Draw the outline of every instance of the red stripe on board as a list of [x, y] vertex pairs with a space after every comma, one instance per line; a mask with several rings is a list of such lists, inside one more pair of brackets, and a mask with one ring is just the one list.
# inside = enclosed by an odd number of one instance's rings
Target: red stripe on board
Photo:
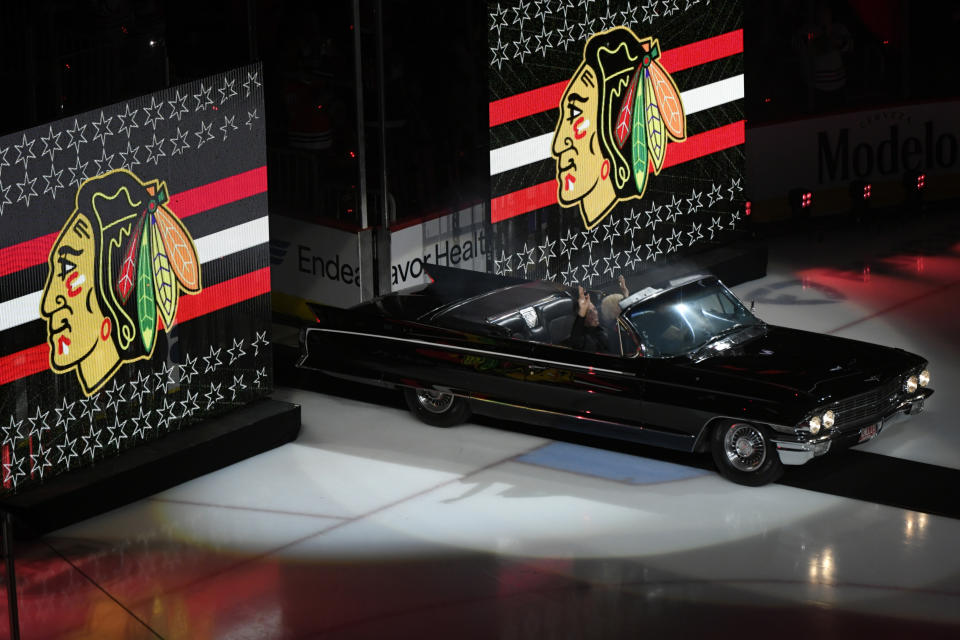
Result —
[[[264, 166], [172, 195], [170, 208], [180, 219], [267, 191], [267, 170]], [[0, 249], [0, 277], [46, 262], [48, 255], [60, 231]]]
[[[733, 123], [691, 136], [681, 143], [669, 143], [663, 169], [745, 143], [745, 121], [738, 121]], [[557, 183], [555, 179], [538, 184], [491, 199], [491, 222], [496, 223], [538, 209], [557, 204]]]
[[193, 296], [181, 296], [176, 318], [177, 323], [185, 322], [263, 294], [270, 292], [270, 267], [265, 267], [260, 269], [203, 289], [199, 295]]
[[170, 203], [170, 208], [180, 219], [208, 210], [246, 198], [267, 191], [267, 170], [266, 165], [258, 168], [190, 189], [171, 196]]
[[[177, 322], [185, 322], [258, 296], [270, 292], [270, 267], [260, 269], [203, 289], [199, 294], [192, 296], [181, 296], [176, 318]], [[49, 369], [49, 345], [45, 343], [0, 358], [0, 386]]]
[[[743, 30], [737, 30], [662, 52], [660, 61], [667, 72], [672, 73], [734, 55], [743, 52]], [[559, 82], [494, 101], [489, 104], [489, 126], [491, 127], [558, 107], [563, 92], [569, 80]]]
[[555, 204], [557, 204], [557, 182], [555, 179], [535, 185], [491, 199], [491, 222], [496, 223], [527, 212]]
[[743, 30], [740, 29], [668, 50], [663, 51], [660, 60], [661, 64], [667, 72], [671, 73], [683, 70], [744, 52], [743, 39]]
[[29, 375], [48, 369], [49, 365], [49, 345], [45, 343], [0, 358], [0, 386]]

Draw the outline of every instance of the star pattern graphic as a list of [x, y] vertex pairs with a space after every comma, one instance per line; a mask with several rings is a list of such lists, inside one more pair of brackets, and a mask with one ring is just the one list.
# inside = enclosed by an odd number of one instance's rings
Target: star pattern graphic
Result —
[[209, 390], [204, 397], [207, 399], [206, 410], [210, 410], [213, 405], [223, 399], [220, 389], [221, 389], [221, 383], [214, 384], [211, 384]]
[[577, 250], [576, 242], [577, 234], [575, 234], [571, 228], [568, 228], [566, 237], [560, 239], [561, 243], [561, 255], [565, 255], [568, 261], [571, 260], [572, 253]]
[[205, 87], [204, 83], [201, 80], [199, 93], [193, 95], [193, 98], [198, 102], [194, 111], [201, 111], [206, 110], [207, 107], [213, 105], [213, 101], [210, 97], [210, 93], [213, 87]]
[[121, 405], [125, 400], [123, 393], [124, 385], [120, 384], [116, 378], [114, 378], [111, 387], [103, 391], [106, 398], [105, 410], [110, 410], [119, 411]]
[[210, 346], [210, 354], [203, 358], [206, 365], [204, 373], [208, 373], [217, 369], [222, 363], [220, 359], [220, 353], [222, 348], [218, 347], [215, 351], [212, 344]]
[[51, 448], [46, 447], [38, 447], [36, 451], [30, 454], [30, 467], [38, 476], [40, 480], [43, 480], [47, 469], [51, 468], [53, 464], [50, 459]]
[[657, 256], [661, 255], [662, 251], [660, 248], [660, 243], [662, 240], [662, 238], [658, 239], [654, 234], [651, 239], [651, 242], [646, 244], [646, 246], [648, 253], [646, 260], [652, 260], [656, 263]]
[[41, 141], [44, 147], [41, 156], [48, 156], [51, 163], [53, 162], [55, 153], [62, 150], [59, 140], [63, 132], [53, 133], [52, 125], [48, 127], [48, 136], [41, 136]]
[[538, 246], [540, 253], [540, 258], [538, 262], [546, 264], [549, 269], [550, 260], [557, 257], [554, 251], [554, 246], [556, 245], [556, 241], [550, 241], [549, 234], [545, 234], [544, 239], [544, 243]]
[[593, 258], [591, 254], [587, 261], [583, 266], [584, 273], [582, 281], [592, 286], [594, 278], [599, 278], [600, 274], [598, 271], [599, 260]]
[[164, 118], [160, 112], [163, 102], [157, 103], [156, 96], [151, 96], [151, 104], [142, 108], [145, 114], [143, 125], [145, 127], [149, 125], [155, 132], [157, 123], [164, 120]]
[[116, 116], [120, 124], [118, 128], [118, 133], [124, 133], [129, 141], [132, 129], [139, 128], [139, 124], [136, 121], [135, 117], [139, 109], [135, 109], [131, 111], [129, 103], [125, 104], [125, 112]]
[[55, 407], [56, 421], [55, 425], [58, 429], [63, 428], [64, 430], [68, 430], [70, 425], [76, 420], [73, 414], [73, 409], [75, 402], [68, 403], [65, 395], [59, 407]]
[[80, 454], [76, 453], [76, 439], [70, 437], [69, 433], [65, 433], [63, 443], [56, 446], [60, 453], [60, 457], [58, 458], [57, 465], [65, 465], [66, 469], [69, 470], [71, 466], [71, 460], [80, 458]]
[[243, 390], [247, 388], [243, 383], [243, 376], [242, 374], [239, 376], [233, 376], [233, 384], [228, 388], [231, 392], [231, 401], [236, 401], [236, 396], [238, 391]]
[[113, 159], [116, 154], [111, 154], [107, 157], [106, 147], [104, 147], [101, 154], [101, 158], [93, 160], [97, 166], [96, 173], [101, 174], [113, 169]]
[[690, 215], [694, 214], [700, 210], [703, 206], [701, 202], [702, 192], [697, 192], [694, 188], [692, 191], [691, 197], [686, 200], [688, 207], [687, 213]]
[[86, 168], [90, 162], [86, 162], [81, 164], [79, 156], [77, 156], [75, 167], [67, 167], [71, 174], [71, 179], [68, 186], [79, 186], [83, 181], [87, 179]]
[[652, 24], [654, 19], [660, 16], [657, 10], [658, 0], [648, 0], [646, 4], [642, 7], [644, 11], [644, 15], [641, 22], [646, 22]]
[[165, 361], [161, 364], [160, 371], [152, 373], [157, 382], [155, 388], [157, 393], [166, 393], [169, 388], [173, 387], [177, 384], [177, 380], [176, 376], [177, 370], [174, 366]]
[[667, 211], [665, 220], [676, 223], [677, 217], [681, 214], [680, 205], [682, 204], [682, 200], [678, 199], [675, 194], [671, 194], [671, 203], [664, 205]]
[[15, 491], [21, 479], [27, 475], [23, 468], [25, 459], [11, 449], [9, 462], [3, 462], [3, 476], [11, 485]]
[[205, 123], [201, 121], [201, 127], [199, 131], [194, 133], [198, 138], [197, 149], [201, 148], [205, 143], [214, 140], [215, 136], [211, 133], [212, 123]]
[[690, 238], [688, 246], [692, 246], [698, 240], [704, 238], [700, 230], [702, 226], [702, 224], [691, 223], [691, 230], [687, 234]]
[[719, 216], [715, 218], [711, 218], [712, 223], [710, 227], [708, 227], [708, 231], [710, 231], [710, 240], [713, 240], [715, 237], [715, 232], [718, 231], [723, 230], [723, 225], [722, 227]]
[[128, 437], [123, 430], [126, 425], [126, 420], [121, 421], [119, 417], [115, 415], [114, 424], [107, 427], [110, 437], [107, 442], [107, 448], [114, 444], [115, 444], [118, 452], [121, 447], [121, 442]]
[[14, 448], [17, 441], [22, 440], [24, 436], [20, 429], [24, 421], [22, 419], [18, 421], [14, 420], [12, 413], [9, 417], [8, 423], [3, 428], [3, 438], [2, 445]]
[[245, 98], [249, 98], [251, 94], [252, 87], [262, 87], [261, 83], [258, 78], [260, 72], [247, 72], [247, 77], [246, 81], [242, 85], [245, 90]]
[[734, 179], [732, 177], [731, 182], [731, 186], [727, 190], [730, 194], [729, 198], [731, 201], [737, 198], [737, 195], [743, 191], [741, 184], [742, 179], [738, 178]]
[[603, 243], [608, 241], [612, 250], [614, 242], [621, 234], [619, 228], [621, 221], [620, 219], [613, 216], [608, 216], [606, 221], [604, 224], [604, 234]]
[[672, 233], [670, 237], [666, 238], [669, 245], [666, 253], [676, 252], [683, 243], [680, 230], [676, 228], [673, 228]]
[[611, 245], [609, 257], [604, 257], [605, 266], [604, 267], [604, 275], [609, 274], [611, 279], [615, 278], [620, 269], [619, 260], [621, 255], [614, 251], [613, 247]]
[[259, 356], [259, 350], [261, 346], [265, 347], [270, 344], [266, 337], [266, 331], [261, 332], [255, 332], [255, 340], [251, 343], [251, 347], [253, 348], [255, 356]]
[[27, 170], [29, 160], [35, 159], [36, 157], [33, 151], [33, 146], [36, 141], [35, 138], [28, 141], [25, 132], [22, 137], [22, 143], [18, 145], [14, 145], [17, 155], [17, 157], [14, 164], [22, 163], [25, 171]]
[[13, 185], [9, 185], [5, 187], [0, 182], [0, 216], [2, 216], [6, 205], [12, 204], [12, 200], [10, 200], [9, 196], [9, 192], [12, 186]]
[[179, 154], [183, 154], [184, 151], [191, 148], [187, 138], [190, 132], [188, 131], [182, 131], [178, 125], [176, 133], [170, 140], [174, 147], [171, 153], [171, 157]]
[[93, 143], [99, 139], [104, 148], [106, 145], [106, 137], [114, 134], [110, 129], [110, 123], [113, 119], [113, 117], [106, 117], [103, 111], [101, 110], [99, 120], [92, 122], [95, 132], [93, 139]]
[[144, 164], [148, 164], [152, 161], [156, 167], [158, 165], [159, 159], [166, 156], [162, 149], [162, 146], [166, 140], [162, 137], [158, 142], [156, 134], [153, 134], [152, 139], [152, 144], [145, 144], [144, 146], [147, 150], [148, 156]]
[[596, 226], [588, 230], [580, 233], [583, 237], [583, 242], [581, 245], [581, 251], [585, 251], [589, 253], [592, 253], [593, 246], [597, 245], [599, 242], [596, 236], [598, 227]]
[[95, 459], [97, 449], [101, 449], [104, 447], [100, 441], [103, 429], [96, 429], [94, 424], [91, 424], [88, 434], [80, 437], [84, 444], [84, 447], [81, 453], [82, 456], [89, 454], [91, 462]]
[[183, 407], [181, 418], [192, 417], [199, 408], [197, 401], [200, 393], [194, 393], [188, 390], [185, 398], [181, 403]]
[[230, 356], [229, 364], [233, 365], [235, 361], [247, 353], [243, 349], [244, 340], [238, 340], [234, 338], [233, 341], [233, 346], [227, 351]]
[[73, 128], [66, 131], [70, 139], [67, 145], [67, 148], [74, 147], [78, 155], [78, 162], [80, 152], [79, 148], [81, 144], [85, 144], [87, 141], [84, 134], [87, 124], [79, 125], [78, 119], [75, 119]]
[[120, 151], [121, 159], [121, 164], [124, 168], [131, 169], [135, 166], [141, 163], [137, 157], [140, 147], [133, 147], [129, 141], [127, 141], [127, 146], [126, 151]]
[[236, 82], [235, 79], [231, 79], [223, 78], [223, 86], [218, 91], [220, 92], [221, 96], [220, 104], [222, 105], [228, 101], [231, 98], [238, 95], [234, 87]]
[[219, 127], [223, 134], [223, 142], [227, 141], [229, 133], [229, 131], [234, 131], [238, 130], [238, 126], [234, 123], [236, 116], [232, 116], [228, 117], [224, 116], [224, 124]]
[[44, 432], [50, 431], [51, 428], [47, 421], [49, 414], [49, 410], [41, 413], [39, 404], [36, 407], [34, 416], [26, 418], [30, 423], [29, 437], [35, 439], [42, 440]]
[[150, 417], [153, 411], [142, 406], [140, 406], [138, 416], [132, 419], [134, 428], [131, 434], [131, 439], [142, 439], [146, 438], [146, 432], [151, 430]]
[[190, 113], [190, 109], [187, 107], [186, 102], [189, 97], [189, 94], [181, 95], [179, 89], [176, 89], [175, 98], [167, 101], [167, 102], [171, 109], [168, 118], [170, 120], [176, 118], [178, 122], [181, 121], [183, 115]]
[[712, 184], [711, 191], [707, 194], [709, 199], [708, 207], [712, 207], [715, 203], [723, 200], [722, 194], [720, 193], [721, 187], [719, 184]]
[[63, 173], [64, 169], [57, 171], [51, 162], [50, 173], [42, 176], [46, 182], [46, 186], [43, 192], [44, 195], [51, 193], [52, 197], [56, 200], [56, 190], [64, 188], [60, 177]]
[[24, 181], [16, 184], [20, 191], [20, 193], [17, 202], [25, 201], [27, 207], [29, 206], [31, 198], [38, 196], [34, 187], [37, 181], [37, 177], [30, 179], [25, 170], [24, 175]]

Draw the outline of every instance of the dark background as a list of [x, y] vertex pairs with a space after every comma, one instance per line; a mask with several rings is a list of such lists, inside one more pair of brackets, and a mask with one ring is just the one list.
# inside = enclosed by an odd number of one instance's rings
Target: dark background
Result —
[[[203, 0], [38, 0], [0, 3], [0, 135], [6, 134], [262, 59], [264, 66], [272, 212], [305, 218], [359, 225], [356, 88], [353, 2], [349, 0]], [[370, 223], [377, 224], [382, 181], [379, 99], [383, 88], [386, 128], [387, 180], [392, 220], [403, 221], [459, 209], [489, 198], [487, 104], [487, 3], [432, 0], [359, 1]], [[747, 0], [745, 4], [745, 54], [748, 126], [841, 110], [954, 97], [960, 78], [952, 43], [960, 26], [960, 5], [924, 0]], [[825, 97], [810, 85], [808, 48], [822, 4], [831, 7], [833, 20], [846, 26], [853, 46], [842, 55], [848, 81], [842, 91]], [[382, 66], [377, 30], [382, 21]]]

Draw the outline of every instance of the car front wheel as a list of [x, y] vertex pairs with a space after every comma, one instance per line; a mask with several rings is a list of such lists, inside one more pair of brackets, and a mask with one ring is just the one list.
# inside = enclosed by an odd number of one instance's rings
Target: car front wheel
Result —
[[770, 440], [765, 427], [745, 422], [729, 422], [715, 426], [711, 438], [711, 449], [713, 458], [721, 474], [728, 479], [739, 484], [750, 486], [761, 486], [777, 480], [783, 474], [783, 467], [775, 446]]
[[468, 419], [470, 412], [469, 406], [465, 400], [452, 394], [433, 390], [406, 388], [404, 392], [404, 397], [410, 411], [418, 418], [429, 425], [441, 427], [450, 427], [461, 423]]

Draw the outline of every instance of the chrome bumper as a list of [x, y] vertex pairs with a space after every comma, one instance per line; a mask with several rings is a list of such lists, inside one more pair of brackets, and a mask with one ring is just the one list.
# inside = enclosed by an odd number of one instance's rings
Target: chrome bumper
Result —
[[[804, 441], [775, 437], [770, 440], [775, 445], [782, 464], [787, 465], [802, 465], [817, 457], [826, 454], [830, 449], [834, 440], [850, 437], [851, 433], [833, 432], [818, 439]], [[897, 418], [907, 415], [915, 415], [923, 411], [925, 400], [934, 392], [930, 389], [924, 389], [915, 396], [904, 400], [893, 409], [877, 420], [877, 436], [881, 433], [883, 429], [898, 422]]]

